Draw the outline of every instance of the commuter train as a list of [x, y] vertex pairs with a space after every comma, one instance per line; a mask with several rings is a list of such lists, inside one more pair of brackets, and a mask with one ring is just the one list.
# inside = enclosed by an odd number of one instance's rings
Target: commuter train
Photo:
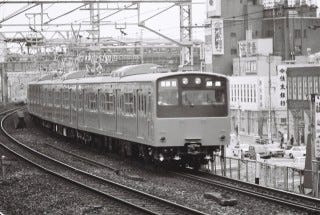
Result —
[[229, 138], [230, 124], [228, 98], [228, 79], [224, 76], [218, 74], [198, 72], [171, 72], [153, 64], [143, 64], [122, 67], [114, 71], [109, 75], [86, 75], [80, 72], [69, 73], [60, 77], [45, 77], [28, 85], [28, 110], [32, 117], [50, 130], [85, 143], [90, 143], [94, 142], [106, 149], [119, 152], [122, 156], [131, 156], [140, 157], [149, 162], [168, 164], [174, 163], [181, 165], [186, 165], [196, 168], [207, 163], [215, 151], [223, 150]]

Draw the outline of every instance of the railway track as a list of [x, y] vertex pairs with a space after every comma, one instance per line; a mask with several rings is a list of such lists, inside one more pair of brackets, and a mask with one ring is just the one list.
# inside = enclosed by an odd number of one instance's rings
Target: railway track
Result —
[[4, 121], [17, 109], [5, 112], [0, 114], [6, 114], [1, 120], [1, 132], [10, 140], [5, 143], [0, 143], [2, 147], [6, 148], [9, 151], [24, 160], [54, 176], [61, 178], [83, 188], [91, 191], [97, 194], [121, 203], [127, 207], [144, 214], [182, 214], [203, 215], [204, 213], [169, 201], [137, 190], [117, 183], [73, 167], [64, 163], [39, 152], [25, 145], [10, 135], [4, 128]]
[[308, 212], [308, 214], [320, 214], [320, 199], [288, 192], [266, 187], [264, 187], [257, 185], [228, 178], [211, 174], [206, 172], [200, 171], [196, 173], [187, 171], [185, 172], [170, 172], [174, 175], [181, 177], [185, 179], [191, 180], [197, 183], [200, 183], [215, 187], [219, 187], [225, 190], [236, 192], [274, 202], [294, 208], [303, 211]]
[[[242, 193], [243, 194], [263, 199], [281, 204], [300, 210], [304, 210], [310, 213], [316, 214], [320, 214], [320, 200], [315, 198], [299, 195], [292, 193], [278, 190], [253, 184], [210, 174], [211, 173], [201, 172], [196, 173], [192, 172], [193, 173], [170, 172], [174, 175], [185, 178], [194, 182], [213, 186], [216, 188], [217, 186], [225, 190]], [[112, 171], [119, 171], [112, 167], [107, 165], [79, 155], [65, 150], [52, 145], [46, 144], [50, 147], [65, 154], [72, 156], [78, 159], [93, 165], [111, 170]]]

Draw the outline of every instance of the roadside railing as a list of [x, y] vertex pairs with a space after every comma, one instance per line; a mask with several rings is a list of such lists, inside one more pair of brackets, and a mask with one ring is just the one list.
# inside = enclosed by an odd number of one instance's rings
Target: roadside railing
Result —
[[[283, 166], [279, 166], [272, 164], [267, 163], [263, 161], [259, 161], [246, 159], [227, 157], [224, 158], [218, 155], [214, 155], [213, 160], [214, 161], [209, 163], [209, 168], [214, 174], [223, 176], [234, 179], [257, 184], [267, 187], [303, 194], [305, 194], [306, 189], [304, 189], [304, 182], [306, 174], [311, 174], [313, 179], [313, 180], [317, 180], [317, 184], [319, 184], [320, 174], [319, 172], [313, 172], [310, 170], [303, 170], [291, 167]], [[319, 191], [316, 191], [313, 189], [314, 196], [319, 197]]]

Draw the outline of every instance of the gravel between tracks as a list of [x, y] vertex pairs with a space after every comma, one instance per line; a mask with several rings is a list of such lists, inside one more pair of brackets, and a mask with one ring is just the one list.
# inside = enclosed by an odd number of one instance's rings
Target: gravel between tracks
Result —
[[[140, 175], [145, 181], [138, 181], [130, 180], [122, 174], [116, 174], [106, 169], [93, 167], [73, 159], [68, 160], [79, 168], [83, 168], [103, 177], [111, 179], [123, 184], [178, 203], [184, 205], [212, 214], [304, 214], [290, 208], [239, 194], [230, 194], [234, 197], [238, 199], [238, 205], [231, 207], [222, 207], [213, 201], [203, 198], [203, 194], [208, 191], [206, 188], [186, 181], [182, 181], [164, 174], [158, 174], [152, 171], [148, 171], [136, 162], [128, 160], [122, 160], [114, 155], [107, 154], [73, 144], [62, 138], [58, 138], [53, 135], [49, 135], [37, 127], [27, 120], [28, 129], [20, 130], [11, 129], [12, 133], [20, 140], [31, 145], [39, 147], [41, 151], [51, 154], [60, 159], [66, 159], [66, 156], [47, 146], [44, 144], [52, 144], [100, 162], [110, 165], [128, 175]], [[46, 184], [54, 183], [56, 182], [46, 181], [46, 176], [37, 177], [38, 172], [35, 177], [30, 177], [30, 174], [22, 175], [23, 178], [30, 179], [30, 193], [35, 190], [39, 196], [44, 195], [38, 198], [44, 200], [45, 205], [48, 200], [60, 199], [55, 197], [62, 189], [57, 189], [46, 191], [50, 186], [46, 188]], [[72, 213], [77, 214], [81, 205], [82, 199], [76, 198], [80, 196], [73, 197], [72, 192], [66, 192], [69, 196], [64, 205], [70, 204], [70, 207], [66, 207], [65, 209], [73, 208]], [[56, 214], [54, 205], [47, 211], [40, 205], [35, 204], [34, 207], [42, 209], [42, 213], [44, 212]], [[7, 196], [15, 196], [17, 191], [13, 190], [6, 192]], [[12, 201], [16, 203], [21, 204], [27, 201], [17, 201], [12, 197]], [[68, 184], [63, 184], [60, 182], [59, 186], [65, 186], [67, 191], [69, 188]], [[36, 187], [40, 183], [39, 187], [45, 187], [44, 192]], [[13, 186], [19, 188], [17, 184]], [[61, 205], [55, 205], [59, 208]], [[24, 208], [24, 204], [20, 206]], [[25, 181], [23, 179], [19, 182]], [[60, 211], [64, 211], [62, 208]]]

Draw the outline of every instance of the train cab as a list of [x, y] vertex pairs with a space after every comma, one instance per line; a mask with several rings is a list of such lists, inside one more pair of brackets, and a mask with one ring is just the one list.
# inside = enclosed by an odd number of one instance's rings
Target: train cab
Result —
[[228, 81], [226, 77], [212, 74], [198, 73], [182, 73], [182, 74], [165, 77], [158, 79], [156, 85], [156, 92], [155, 145], [162, 148], [168, 146], [159, 156], [164, 160], [177, 160], [190, 161], [189, 165], [194, 166], [211, 158], [213, 152], [218, 150], [228, 142], [228, 136], [230, 125], [228, 99]]

